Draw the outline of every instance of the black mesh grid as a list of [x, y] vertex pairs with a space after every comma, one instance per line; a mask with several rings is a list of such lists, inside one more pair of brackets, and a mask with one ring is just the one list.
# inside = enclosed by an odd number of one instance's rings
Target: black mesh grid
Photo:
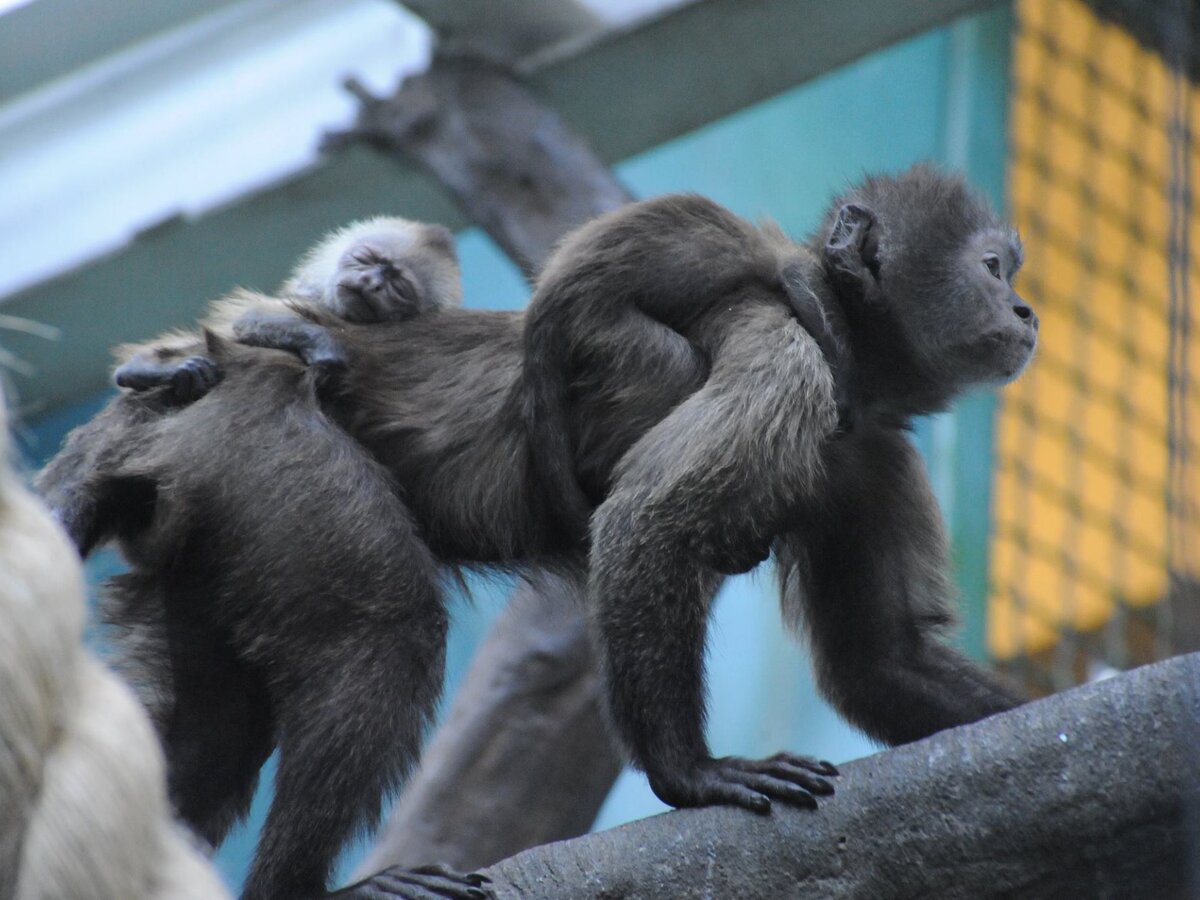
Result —
[[1200, 436], [1200, 396], [1194, 383], [1200, 354], [1190, 290], [1196, 279], [1198, 221], [1193, 197], [1200, 165], [1192, 130], [1200, 115], [1200, 94], [1195, 81], [1200, 15], [1190, 2], [1084, 2], [1080, 0], [1020, 0], [1016, 4], [1010, 121], [1009, 190], [1012, 213], [1026, 244], [1026, 264], [1018, 286], [1042, 318], [1041, 348], [1025, 377], [1001, 395], [993, 499], [988, 638], [990, 653], [1037, 692], [1054, 690], [1200, 645], [1196, 444]]

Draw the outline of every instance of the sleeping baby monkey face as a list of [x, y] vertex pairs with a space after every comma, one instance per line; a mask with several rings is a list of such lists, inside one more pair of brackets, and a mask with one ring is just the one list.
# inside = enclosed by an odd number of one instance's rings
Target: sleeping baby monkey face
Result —
[[462, 290], [453, 236], [445, 227], [396, 218], [377, 217], [353, 224], [330, 235], [307, 254], [280, 291], [284, 296], [321, 305], [338, 316], [352, 322], [365, 323], [402, 320], [435, 308], [460, 305]]

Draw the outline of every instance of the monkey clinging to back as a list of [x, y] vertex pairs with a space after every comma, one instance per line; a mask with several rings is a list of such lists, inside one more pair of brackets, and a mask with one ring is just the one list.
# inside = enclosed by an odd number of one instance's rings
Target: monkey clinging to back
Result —
[[[244, 346], [208, 330], [204, 337], [182, 334], [143, 348], [121, 369], [137, 387], [160, 377], [159, 387], [119, 395], [93, 420], [77, 429], [37, 481], [83, 556], [104, 542], [117, 541], [131, 569], [106, 583], [102, 615], [116, 639], [117, 666], [135, 683], [159, 730], [167, 758], [170, 796], [180, 818], [215, 846], [248, 808], [261, 766], [275, 747], [280, 751], [273, 798], [243, 895], [248, 900], [314, 900], [323, 896], [337, 854], [352, 833], [376, 820], [384, 793], [395, 788], [414, 762], [441, 686], [447, 620], [438, 565], [418, 535], [393, 478], [319, 408], [316, 373], [290, 354]], [[249, 308], [265, 316], [311, 304], [394, 323], [460, 300], [457, 263], [445, 229], [399, 220], [374, 220], [337, 233], [312, 252], [293, 277], [282, 300], [242, 292], [216, 306], [218, 324]], [[390, 869], [338, 893], [346, 898], [483, 898], [479, 879], [443, 872]]]
[[[317, 329], [296, 329], [294, 317], [283, 315], [287, 309], [323, 310], [344, 321], [358, 323], [401, 322], [422, 314], [461, 305], [461, 281], [453, 235], [445, 227], [393, 217], [380, 216], [356, 222], [330, 233], [306, 253], [279, 290], [277, 298], [239, 289], [213, 306], [206, 325], [220, 333], [250, 332], [245, 342], [294, 350], [318, 367], [339, 366], [342, 362], [328, 335]], [[169, 382], [174, 399], [184, 403], [204, 395], [220, 374], [209, 363], [195, 334], [181, 333], [165, 336], [141, 346], [123, 348], [124, 363], [114, 372], [117, 386], [139, 390]]]

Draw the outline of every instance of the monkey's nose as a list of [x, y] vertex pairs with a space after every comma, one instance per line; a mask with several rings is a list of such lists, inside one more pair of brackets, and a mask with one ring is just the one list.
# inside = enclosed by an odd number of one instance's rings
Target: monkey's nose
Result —
[[374, 292], [379, 290], [382, 286], [384, 282], [383, 274], [378, 267], [372, 267], [358, 271], [351, 280], [351, 285], [356, 289], [363, 292]]
[[1027, 322], [1035, 330], [1038, 328], [1039, 322], [1038, 318], [1032, 308], [1026, 304], [1022, 303], [1014, 303], [1013, 310], [1017, 317]]

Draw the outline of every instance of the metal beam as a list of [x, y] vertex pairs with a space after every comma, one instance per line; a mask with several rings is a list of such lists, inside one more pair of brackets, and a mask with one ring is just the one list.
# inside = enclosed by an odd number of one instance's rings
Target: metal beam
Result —
[[[19, 382], [21, 406], [31, 411], [52, 408], [95, 393], [106, 384], [109, 347], [119, 342], [143, 339], [163, 329], [191, 322], [206, 302], [238, 283], [269, 290], [283, 277], [292, 260], [326, 229], [355, 218], [387, 211], [458, 227], [467, 224], [435, 185], [412, 167], [397, 166], [365, 150], [354, 150], [326, 160], [298, 176], [198, 220], [174, 220], [143, 235], [117, 253], [12, 296], [2, 310], [61, 327], [64, 339], [52, 346], [20, 334], [0, 334], [3, 344], [37, 367], [35, 378]], [[695, 0], [632, 27], [556, 48], [522, 66], [531, 86], [589, 140], [605, 162], [624, 159], [954, 17], [994, 7], [998, 0], [926, 0], [902, 4], [891, 0], [756, 0]]]
[[0, 102], [83, 67], [119, 50], [159, 33], [184, 24], [243, 0], [158, 0], [152, 3], [98, 3], [93, 0], [37, 0], [4, 14], [0, 22], [0, 59], [4, 60], [4, 71], [0, 81]]

